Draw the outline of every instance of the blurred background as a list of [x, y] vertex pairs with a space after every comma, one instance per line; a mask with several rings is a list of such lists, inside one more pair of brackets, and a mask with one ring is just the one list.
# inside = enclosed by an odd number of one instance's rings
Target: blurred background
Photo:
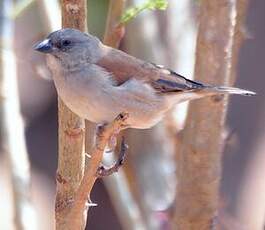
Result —
[[[225, 129], [228, 135], [223, 154], [223, 172], [221, 188], [220, 211], [224, 229], [239, 229], [264, 230], [265, 215], [265, 103], [263, 70], [265, 63], [265, 25], [265, 0], [251, 0], [248, 7], [245, 26], [247, 37], [240, 50], [237, 74], [236, 86], [256, 91], [258, 96], [250, 98], [231, 96]], [[9, 12], [14, 20], [14, 48], [21, 110], [25, 127], [26, 145], [30, 161], [32, 198], [36, 212], [38, 229], [53, 229], [55, 189], [55, 178], [57, 163], [57, 95], [43, 56], [32, 50], [33, 44], [42, 39], [51, 31], [60, 28], [60, 7], [58, 2], [45, 0], [27, 1], [20, 0], [15, 2], [15, 8]], [[150, 130], [129, 130], [126, 135], [130, 148], [123, 173], [96, 182], [92, 194], [92, 200], [99, 205], [89, 212], [88, 229], [102, 230], [107, 229], [169, 229], [169, 218], [171, 206], [174, 201], [176, 185], [174, 155], [175, 148], [170, 129], [169, 121], [180, 131], [185, 122], [186, 104], [178, 106], [161, 124]], [[121, 49], [139, 58], [166, 66], [189, 78], [193, 78], [195, 58], [195, 51], [200, 0], [169, 0], [169, 5], [166, 11], [145, 11], [127, 24], [125, 36], [121, 43]], [[12, 201], [7, 160], [3, 150], [0, 155], [0, 229], [12, 229]], [[108, 0], [88, 0], [88, 30], [102, 39], [108, 7]], [[141, 4], [142, 0], [129, 0], [128, 5]], [[8, 52], [7, 47], [1, 46], [2, 52]], [[126, 190], [131, 190], [131, 195], [126, 195]], [[4, 18], [0, 17], [2, 27]], [[112, 157], [107, 155], [105, 161]]]

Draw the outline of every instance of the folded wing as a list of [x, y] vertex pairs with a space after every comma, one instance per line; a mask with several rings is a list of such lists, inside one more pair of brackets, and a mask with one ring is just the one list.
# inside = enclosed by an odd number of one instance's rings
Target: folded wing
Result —
[[140, 81], [144, 84], [146, 83], [153, 87], [155, 91], [159, 94], [179, 93], [184, 92], [194, 92], [199, 95], [203, 96], [219, 94], [230, 94], [251, 95], [255, 95], [255, 92], [240, 89], [231, 87], [219, 86], [213, 86], [205, 84], [190, 80], [171, 70], [167, 69], [162, 66], [143, 61], [127, 54], [119, 50], [108, 47], [104, 47], [107, 51], [103, 57], [96, 64], [100, 66], [105, 69], [112, 74], [113, 79], [116, 85], [120, 85], [124, 83], [132, 78], [134, 78]]
[[172, 71], [161, 66], [146, 62], [145, 62], [116, 49], [108, 48], [106, 53], [96, 64], [100, 66], [105, 69], [112, 74], [113, 79], [117, 85], [120, 85], [132, 78], [134, 78], [145, 83], [147, 83], [155, 89], [157, 93], [169, 93], [174, 92], [196, 90], [204, 88], [203, 84], [193, 81], [189, 80], [173, 71]]

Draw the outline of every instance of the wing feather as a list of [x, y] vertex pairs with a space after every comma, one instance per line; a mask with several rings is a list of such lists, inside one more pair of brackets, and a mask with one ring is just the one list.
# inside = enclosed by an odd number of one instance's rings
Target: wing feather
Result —
[[132, 78], [134, 78], [144, 83], [148, 83], [155, 89], [157, 93], [168, 93], [201, 89], [206, 86], [202, 84], [194, 81], [189, 80], [173, 71], [165, 68], [162, 66], [151, 63], [145, 62], [141, 60], [127, 54], [119, 50], [113, 49], [109, 47], [106, 47], [107, 52], [105, 54], [96, 64], [105, 69], [112, 74], [113, 78], [117, 85], [120, 85]]

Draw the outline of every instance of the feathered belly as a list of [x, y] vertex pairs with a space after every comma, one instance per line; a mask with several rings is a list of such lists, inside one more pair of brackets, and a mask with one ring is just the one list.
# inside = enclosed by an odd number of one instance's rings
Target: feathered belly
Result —
[[61, 96], [67, 106], [74, 112], [83, 118], [99, 124], [108, 123], [114, 120], [116, 116], [122, 112], [129, 112], [129, 117], [127, 121], [129, 127], [134, 128], [142, 129], [149, 128], [153, 126], [159, 122], [162, 118], [163, 114], [159, 108], [155, 105], [151, 106], [142, 101], [131, 99], [126, 100], [116, 99], [102, 95], [98, 97], [90, 98], [78, 96], [77, 98], [76, 94], [69, 97]]
[[75, 113], [81, 117], [96, 123], [108, 123], [114, 120], [117, 115], [122, 112], [129, 112], [129, 117], [127, 121], [129, 127], [143, 129], [152, 127], [162, 119], [163, 115], [168, 108], [168, 106], [164, 98], [155, 94], [149, 86], [135, 80], [130, 80], [122, 85], [118, 86], [114, 86], [107, 78], [92, 74], [88, 77], [80, 73], [62, 78], [62, 75], [57, 73], [54, 78], [58, 93], [66, 105]]
[[147, 98], [134, 92], [124, 91], [118, 89], [114, 92], [108, 89], [100, 88], [101, 89], [96, 91], [90, 90], [90, 94], [86, 91], [72, 89], [68, 89], [60, 90], [59, 93], [65, 103], [73, 112], [77, 114], [83, 118], [91, 121], [95, 123], [108, 123], [114, 120], [117, 115], [122, 112], [129, 112], [129, 117], [127, 121], [129, 127], [134, 128], [143, 129], [152, 127], [156, 124], [161, 120], [166, 109], [161, 100], [159, 100], [156, 98]]

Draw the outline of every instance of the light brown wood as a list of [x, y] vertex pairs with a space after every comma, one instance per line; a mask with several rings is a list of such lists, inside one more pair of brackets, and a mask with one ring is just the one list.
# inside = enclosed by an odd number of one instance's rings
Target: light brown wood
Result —
[[104, 44], [115, 48], [118, 48], [121, 40], [123, 37], [125, 32], [125, 28], [123, 24], [120, 23], [120, 21], [123, 11], [126, 1], [127, 0], [110, 0], [109, 3], [108, 15], [104, 37]]
[[[174, 217], [172, 223], [172, 229], [206, 230], [211, 229], [216, 229], [216, 221], [218, 217], [219, 186], [221, 177], [222, 157], [223, 126], [224, 126], [228, 102], [227, 97], [218, 96], [196, 101], [190, 103], [185, 129], [181, 134], [178, 142], [176, 158], [178, 183], [177, 184], [177, 195], [174, 210]], [[246, 0], [205, 0], [201, 2], [200, 24], [197, 42], [195, 79], [212, 84], [229, 85], [234, 81], [238, 53], [242, 39], [240, 31], [244, 18], [247, 2]]]
[[[67, 219], [67, 215], [71, 208], [70, 202], [71, 203], [83, 177], [85, 162], [85, 157], [83, 149], [84, 135], [84, 121], [67, 108], [60, 98], [58, 98], [58, 105], [59, 145], [58, 166], [56, 180], [57, 178], [56, 201], [55, 207], [56, 223], [56, 230], [76, 229], [68, 225], [69, 223], [69, 219]], [[84, 31], [86, 30], [86, 0], [61, 0], [62, 12], [62, 25], [65, 29], [66, 27], [75, 28]], [[84, 221], [83, 218], [79, 221]]]

